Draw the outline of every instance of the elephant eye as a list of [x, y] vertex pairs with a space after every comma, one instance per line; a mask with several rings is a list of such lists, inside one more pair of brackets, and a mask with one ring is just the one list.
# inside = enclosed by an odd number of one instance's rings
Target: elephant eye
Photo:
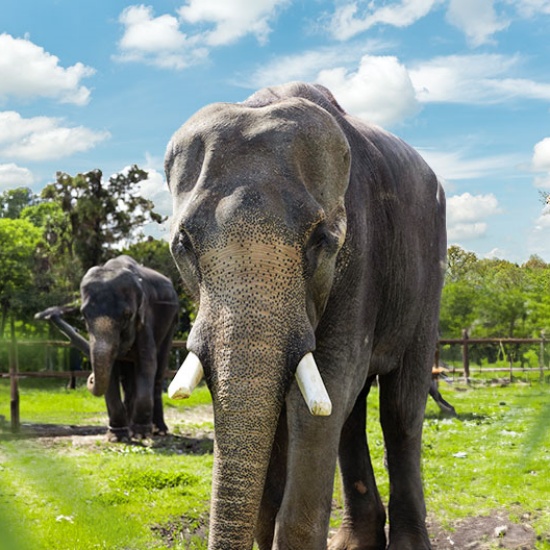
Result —
[[315, 228], [308, 240], [305, 251], [306, 269], [306, 275], [313, 275], [324, 255], [331, 255], [338, 251], [338, 244], [334, 235], [328, 231], [328, 229], [324, 223]]
[[193, 248], [191, 240], [187, 233], [183, 230], [180, 230], [173, 240], [172, 245], [172, 250], [175, 255], [182, 256], [187, 254], [193, 251]]
[[196, 281], [200, 280], [200, 271], [198, 267], [198, 261], [191, 238], [182, 227], [173, 238], [171, 244], [171, 251], [181, 273], [184, 283], [192, 294], [196, 293]]

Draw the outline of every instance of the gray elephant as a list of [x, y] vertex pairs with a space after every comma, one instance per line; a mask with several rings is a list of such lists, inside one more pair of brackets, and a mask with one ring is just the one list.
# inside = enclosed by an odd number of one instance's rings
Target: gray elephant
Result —
[[388, 132], [347, 115], [325, 87], [292, 83], [261, 90], [241, 104], [214, 104], [199, 111], [176, 132], [168, 146], [164, 165], [174, 204], [171, 249], [185, 284], [200, 306], [187, 343], [189, 354], [168, 391], [172, 396], [187, 395], [203, 372], [212, 395], [215, 421], [215, 453], [209, 539], [209, 550], [251, 550], [255, 537], [260, 549], [320, 550], [326, 548], [335, 469], [339, 458], [346, 511], [341, 528], [328, 544], [331, 550], [379, 550], [386, 549], [385, 510], [376, 486], [365, 431], [367, 394], [374, 378], [379, 377], [381, 422], [384, 434], [390, 480], [389, 550], [425, 550], [431, 547], [425, 523], [426, 514], [420, 468], [422, 422], [430, 384], [446, 251], [445, 197], [436, 177], [416, 151]]
[[[178, 297], [170, 280], [162, 274], [140, 265], [130, 257], [124, 255], [107, 261], [104, 265], [91, 268], [82, 279], [80, 287], [81, 297], [81, 310], [90, 338], [89, 343], [68, 324], [61, 319], [62, 308], [51, 308], [37, 315], [37, 318], [49, 319], [70, 339], [72, 343], [90, 358], [93, 371], [88, 380], [88, 389], [96, 396], [104, 395], [109, 418], [109, 438], [115, 440], [125, 440], [131, 435], [144, 438], [154, 432], [162, 434], [168, 430], [163, 417], [162, 395], [164, 374], [178, 317], [179, 303]], [[121, 386], [124, 394], [122, 399]]]

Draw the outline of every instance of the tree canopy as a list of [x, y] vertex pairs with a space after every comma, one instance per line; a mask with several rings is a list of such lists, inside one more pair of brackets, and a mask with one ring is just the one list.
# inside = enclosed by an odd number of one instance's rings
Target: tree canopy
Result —
[[537, 256], [532, 256], [524, 265], [518, 265], [502, 259], [479, 259], [475, 254], [463, 250], [459, 247], [451, 246], [448, 253], [448, 267], [442, 298], [440, 321], [441, 334], [446, 337], [459, 337], [461, 329], [468, 329], [472, 335], [480, 337], [538, 337], [542, 331], [550, 332], [550, 266]]
[[153, 210], [154, 204], [137, 193], [137, 185], [147, 178], [147, 172], [134, 165], [128, 171], [115, 174], [105, 181], [100, 169], [73, 176], [58, 171], [55, 182], [46, 186], [41, 193], [42, 199], [56, 203], [66, 215], [72, 239], [68, 244], [68, 254], [80, 262], [84, 271], [95, 265], [102, 263], [123, 243], [128, 243], [140, 238], [142, 226], [148, 222], [161, 222], [165, 219]]
[[9, 312], [13, 310], [22, 311], [33, 302], [34, 294], [33, 290], [34, 274], [38, 253], [37, 249], [41, 238], [41, 231], [27, 220], [3, 218], [0, 222], [0, 249], [2, 253], [2, 261], [0, 261], [0, 305], [1, 311], [0, 336], [3, 334]]

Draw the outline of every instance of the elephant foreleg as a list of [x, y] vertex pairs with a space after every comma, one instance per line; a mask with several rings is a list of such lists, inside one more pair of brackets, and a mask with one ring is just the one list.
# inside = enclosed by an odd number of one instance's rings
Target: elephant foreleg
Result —
[[286, 484], [288, 488], [284, 493], [276, 521], [273, 545], [273, 550], [316, 550], [326, 547], [327, 534], [330, 516], [339, 437], [343, 422], [339, 396], [334, 396], [333, 403], [338, 405], [334, 408], [330, 417], [311, 416], [296, 383], [291, 389], [287, 397], [288, 452]]
[[385, 510], [377, 489], [366, 436], [366, 400], [373, 378], [369, 378], [343, 428], [339, 448], [339, 459], [344, 496], [344, 503], [345, 509], [342, 524], [336, 535], [332, 538], [328, 546], [328, 550], [384, 550], [386, 546], [386, 539], [384, 530], [385, 520]]
[[390, 542], [387, 550], [430, 550], [431, 546], [425, 523], [426, 513], [420, 468], [422, 427], [431, 374], [431, 362], [433, 358], [433, 345], [409, 349], [404, 355], [400, 368], [387, 375], [380, 377], [380, 414], [386, 447], [390, 486], [389, 516], [390, 520]]
[[109, 420], [108, 439], [114, 441], [125, 441], [129, 439], [128, 418], [125, 405], [123, 403], [120, 390], [120, 378], [119, 365], [115, 363], [112, 371], [107, 390], [105, 394], [105, 399]]
[[131, 417], [131, 430], [133, 435], [137, 437], [149, 437], [152, 433], [153, 406], [155, 387], [155, 380], [157, 367], [156, 348], [153, 338], [148, 329], [145, 329], [138, 337], [138, 357], [134, 374], [134, 385], [135, 391], [133, 407]]
[[286, 477], [286, 463], [288, 448], [288, 438], [286, 412], [284, 409], [280, 417], [272, 449], [271, 458], [264, 489], [260, 512], [256, 528], [255, 537], [260, 550], [271, 550], [273, 545], [274, 534], [276, 518], [280, 508], [284, 493]]

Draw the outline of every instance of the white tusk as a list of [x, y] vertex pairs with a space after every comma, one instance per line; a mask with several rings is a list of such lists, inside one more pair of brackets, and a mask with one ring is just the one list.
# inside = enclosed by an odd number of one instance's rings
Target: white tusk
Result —
[[188, 398], [201, 380], [204, 374], [203, 368], [199, 358], [192, 352], [188, 352], [187, 356], [174, 377], [168, 388], [168, 396], [173, 399], [181, 399]]
[[296, 372], [296, 379], [301, 392], [305, 400], [311, 414], [315, 416], [330, 416], [332, 409], [332, 405], [328, 394], [311, 351], [303, 357], [298, 366]]

